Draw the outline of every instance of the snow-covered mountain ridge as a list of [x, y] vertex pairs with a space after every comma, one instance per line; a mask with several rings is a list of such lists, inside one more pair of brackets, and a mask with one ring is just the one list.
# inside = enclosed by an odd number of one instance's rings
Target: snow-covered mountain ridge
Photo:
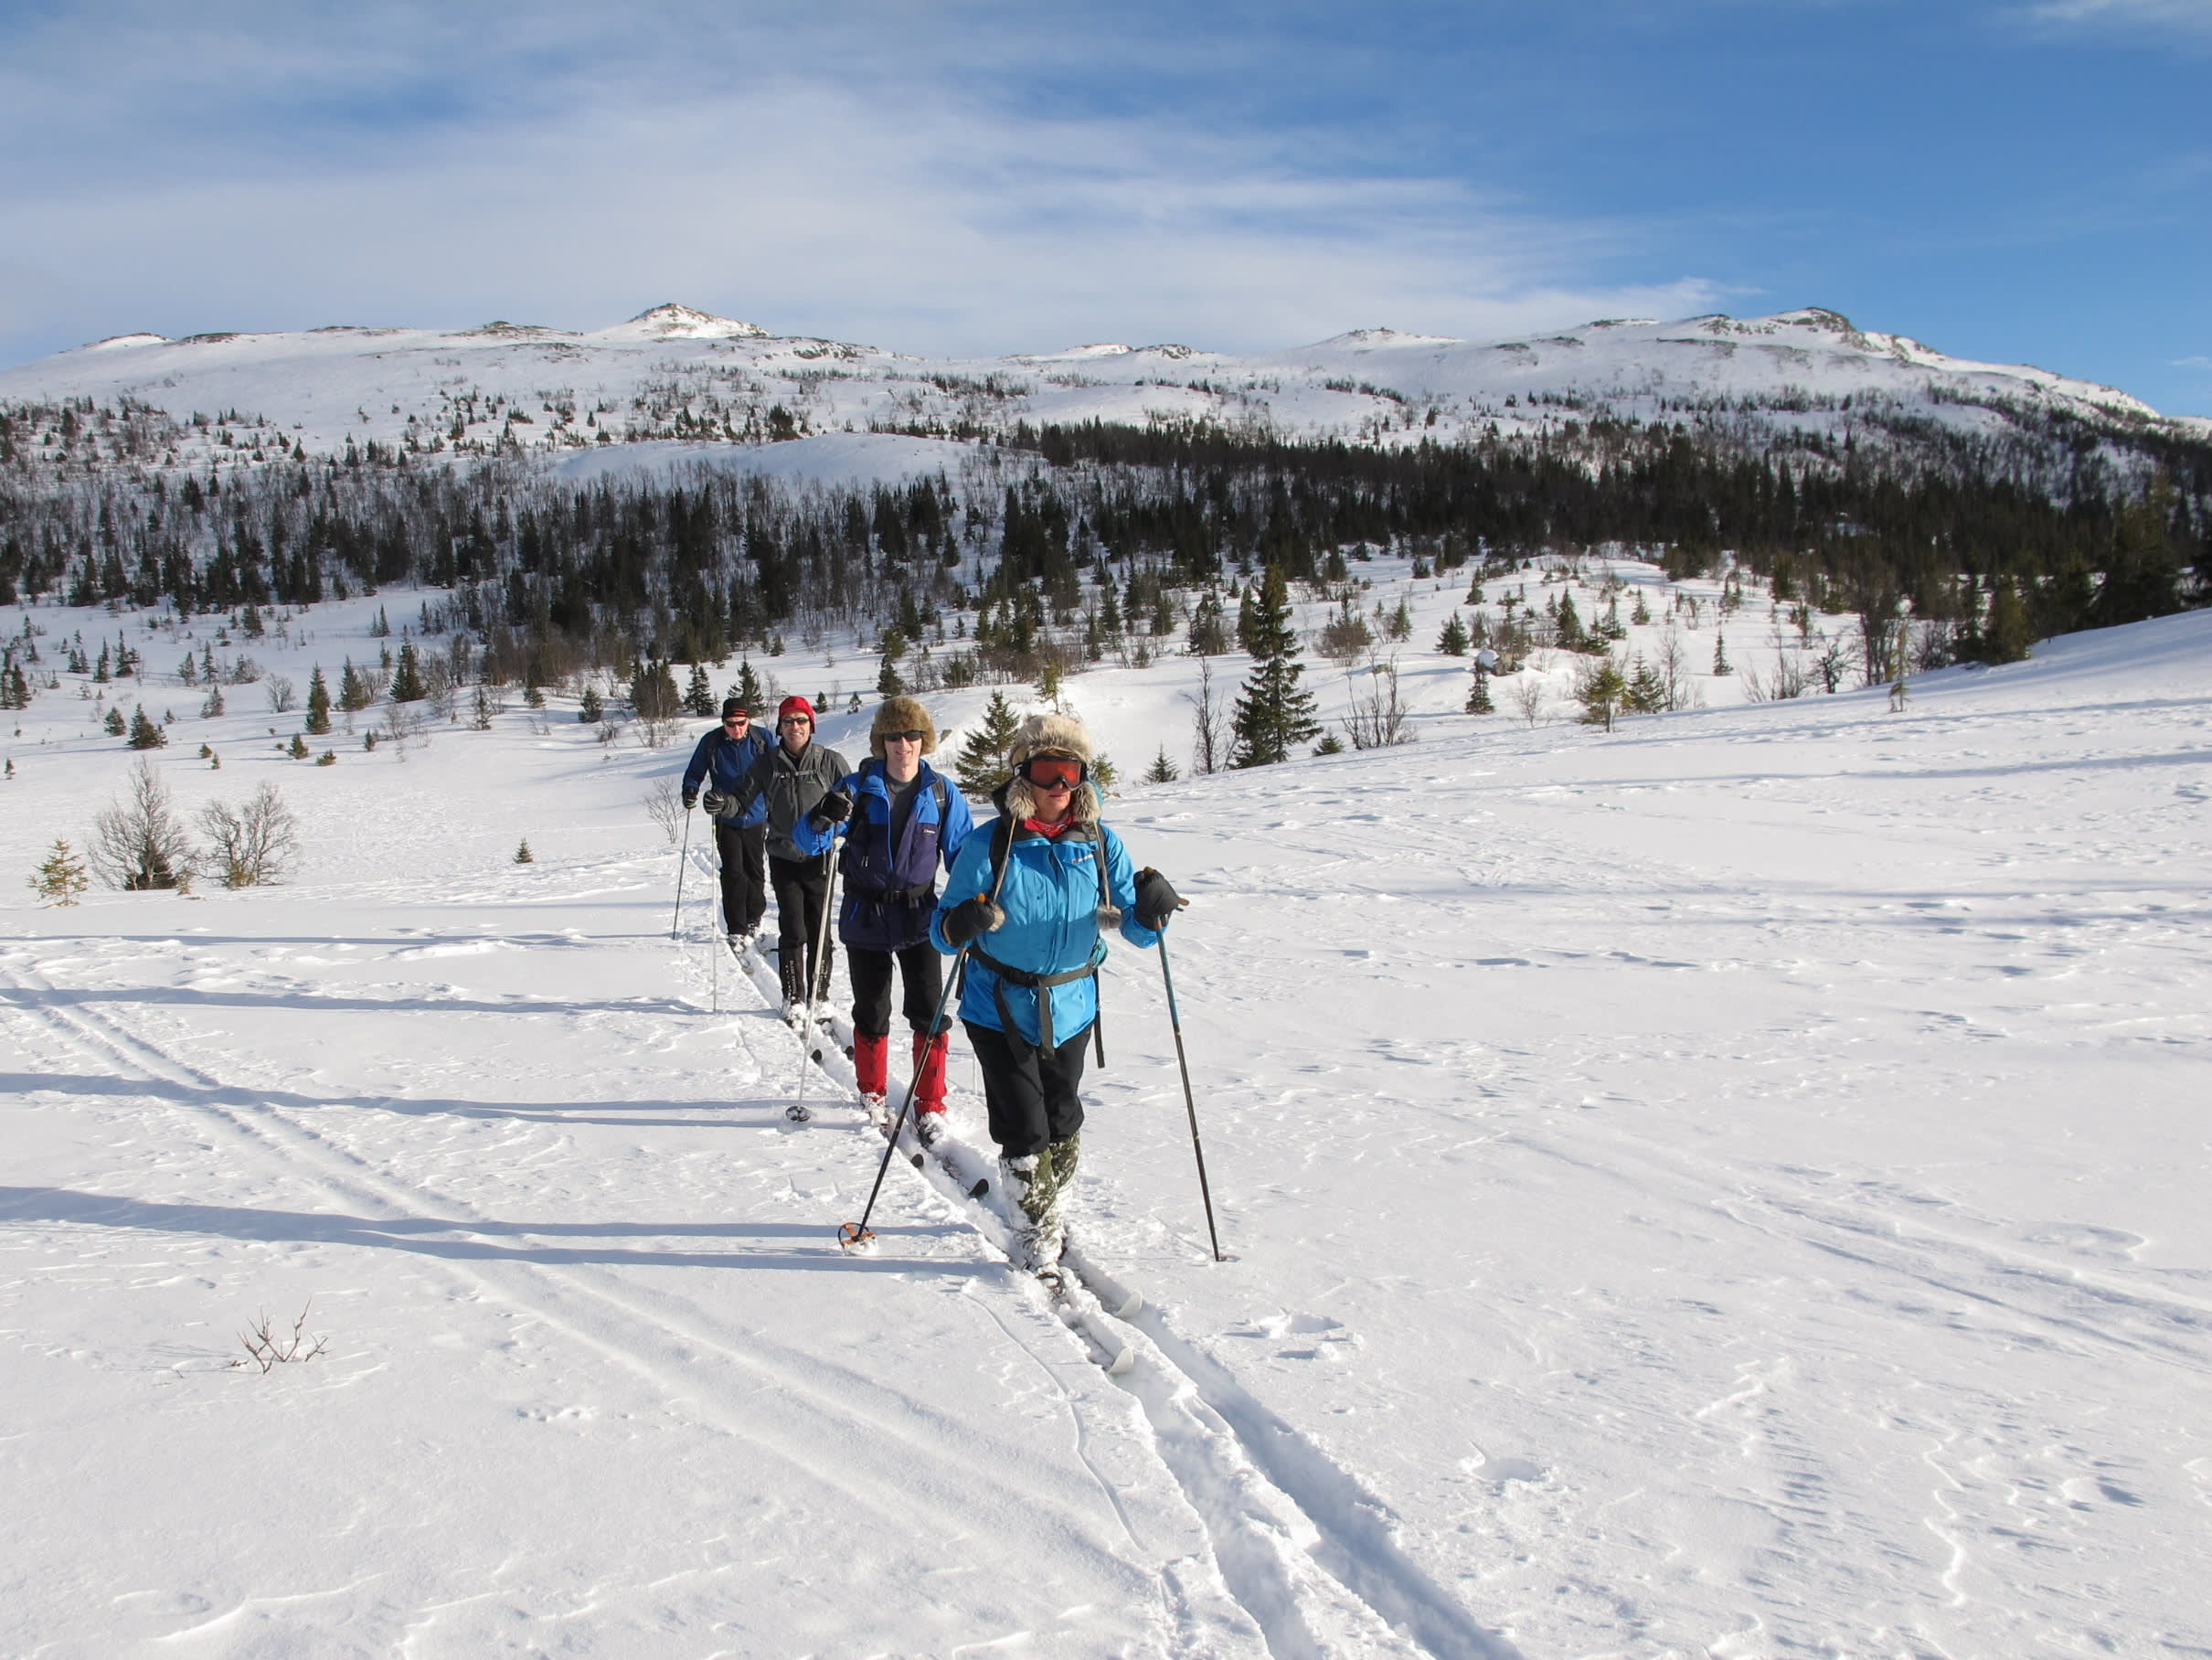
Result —
[[839, 430], [969, 438], [1054, 422], [1210, 422], [1250, 432], [1387, 445], [1533, 434], [1597, 419], [1684, 422], [1754, 442], [1791, 431], [1834, 442], [1903, 427], [1996, 437], [2074, 422], [2103, 433], [2212, 437], [2212, 422], [2164, 417], [2123, 391], [2033, 367], [1955, 359], [1905, 335], [1862, 330], [1839, 314], [1813, 307], [1750, 319], [1602, 320], [1555, 334], [1480, 341], [1364, 327], [1311, 345], [1241, 356], [1179, 345], [1094, 344], [1051, 354], [936, 359], [846, 342], [794, 336], [670, 303], [587, 334], [500, 320], [463, 330], [342, 326], [280, 333], [126, 334], [0, 373], [0, 405], [132, 405], [174, 423], [154, 440], [159, 458], [182, 464], [337, 454], [372, 442], [400, 453], [556, 452], [653, 440], [751, 444]]

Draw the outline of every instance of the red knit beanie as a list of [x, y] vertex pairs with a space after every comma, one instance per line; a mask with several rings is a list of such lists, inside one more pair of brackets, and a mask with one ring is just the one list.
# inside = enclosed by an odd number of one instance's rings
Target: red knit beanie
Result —
[[779, 722], [784, 718], [796, 714], [804, 716], [811, 723], [814, 721], [815, 712], [813, 704], [803, 696], [793, 695], [783, 699], [779, 708]]

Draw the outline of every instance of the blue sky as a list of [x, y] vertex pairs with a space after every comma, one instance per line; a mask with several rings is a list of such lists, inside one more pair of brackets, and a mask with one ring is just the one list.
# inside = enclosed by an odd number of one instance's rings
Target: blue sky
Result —
[[2212, 415], [2212, 0], [2030, 0], [1995, 5], [1845, 0], [1594, 0], [1586, 4], [1124, 4], [1109, 9], [990, 3], [386, 5], [0, 4], [0, 361], [16, 362], [109, 334], [370, 323], [467, 325], [495, 317], [593, 328], [672, 298], [770, 325], [931, 353], [1037, 350], [1104, 338], [1256, 349], [1373, 325], [1478, 336], [1617, 315], [1743, 314], [1821, 303], [1959, 356], [2027, 362], [2124, 387], [2167, 411]]

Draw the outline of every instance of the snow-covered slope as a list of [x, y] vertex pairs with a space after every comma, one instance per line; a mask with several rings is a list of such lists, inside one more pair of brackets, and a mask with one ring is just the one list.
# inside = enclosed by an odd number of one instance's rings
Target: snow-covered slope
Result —
[[[145, 649], [147, 678], [104, 688], [72, 675], [16, 714], [0, 798], [0, 1008], [9, 1168], [0, 1191], [1, 1650], [46, 1655], [947, 1654], [1160, 1656], [2143, 1655], [2212, 1648], [2200, 1578], [2212, 1240], [2201, 1198], [2212, 841], [2212, 614], [2048, 642], [2028, 664], [1923, 676], [1901, 713], [1874, 691], [1696, 709], [1599, 730], [1456, 716], [1460, 665], [1409, 653], [1417, 744], [1124, 791], [1115, 822], [1193, 900], [1168, 937], [1227, 1263], [1209, 1260], [1158, 963], [1118, 952], [1105, 983], [1108, 1065], [1091, 1075], [1076, 1227], [1090, 1256], [1147, 1297], [1119, 1379], [995, 1254], [962, 1207], [894, 1162], [870, 1259], [837, 1252], [881, 1147], [841, 1105], [794, 1129], [795, 1046], [708, 932], [697, 844], [674, 942], [678, 857], [638, 803], [683, 753], [601, 742], [560, 704], [369, 753], [341, 731], [331, 767], [282, 759], [263, 679], [207, 720], [165, 666], [193, 646], [132, 618], [37, 608], [48, 666], [71, 629]], [[154, 763], [186, 811], [275, 781], [303, 818], [305, 862], [289, 887], [37, 907], [20, 880], [55, 835], [80, 841], [133, 758], [96, 726], [99, 693], [179, 716]], [[1186, 658], [1069, 682], [1127, 775], [1188, 743]], [[271, 674], [372, 660], [384, 595], [291, 616], [248, 649]], [[301, 1312], [327, 1346], [310, 1362], [239, 1369], [237, 1332], [266, 1312], [282, 1337]], [[774, 668], [812, 692], [873, 676], [845, 643]], [[1460, 594], [1373, 566], [1429, 640]], [[959, 1134], [984, 1142], [966, 1060], [954, 1066]], [[858, 755], [867, 715], [835, 714], [823, 737]], [[932, 698], [943, 725], [973, 721], [982, 691]]]
[[1997, 434], [2062, 412], [2106, 431], [2182, 428], [2122, 392], [2033, 368], [1954, 360], [1903, 336], [1861, 331], [1839, 314], [1813, 308], [1750, 320], [1601, 321], [1553, 335], [1475, 343], [1376, 328], [1289, 350], [1239, 356], [1181, 346], [1094, 345], [1050, 355], [941, 362], [842, 342], [782, 336], [672, 303], [590, 335], [500, 322], [462, 331], [347, 327], [281, 334], [128, 335], [0, 373], [0, 403], [131, 399], [187, 424], [166, 445], [178, 461], [239, 461], [292, 449], [326, 456], [367, 442], [438, 453], [590, 449], [640, 440], [756, 443], [803, 433], [883, 429], [940, 436], [1010, 430], [1018, 422], [1205, 420], [1283, 434], [1392, 443], [1543, 431], [1599, 416], [1714, 423], [1748, 436], [1791, 429], [1838, 440], [1887, 421], [1926, 420], [1943, 430]]

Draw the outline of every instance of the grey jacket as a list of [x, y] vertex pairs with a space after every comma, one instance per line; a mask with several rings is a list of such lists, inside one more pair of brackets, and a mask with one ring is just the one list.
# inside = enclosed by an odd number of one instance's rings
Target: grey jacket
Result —
[[797, 861], [812, 857], [794, 842], [792, 833], [801, 819], [852, 770], [843, 755], [816, 740], [796, 761], [780, 741], [773, 744], [753, 762], [739, 789], [717, 816], [726, 823], [741, 823], [753, 802], [764, 796], [767, 802], [766, 848], [771, 857]]

